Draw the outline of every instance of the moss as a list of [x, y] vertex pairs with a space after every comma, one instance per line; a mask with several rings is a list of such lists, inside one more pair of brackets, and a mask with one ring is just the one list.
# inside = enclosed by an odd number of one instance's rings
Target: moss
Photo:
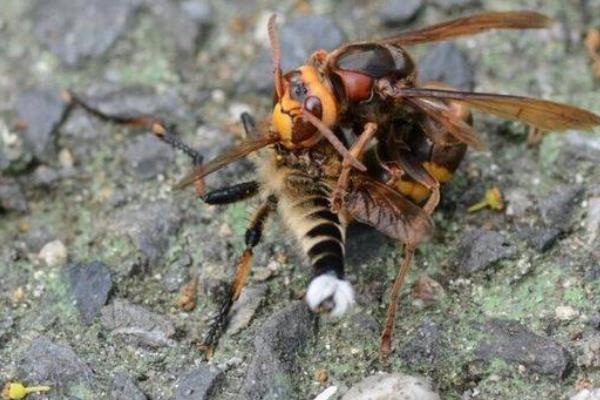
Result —
[[585, 292], [582, 288], [576, 287], [570, 287], [565, 289], [562, 296], [564, 301], [570, 305], [576, 307], [581, 307], [589, 305], [589, 302]]

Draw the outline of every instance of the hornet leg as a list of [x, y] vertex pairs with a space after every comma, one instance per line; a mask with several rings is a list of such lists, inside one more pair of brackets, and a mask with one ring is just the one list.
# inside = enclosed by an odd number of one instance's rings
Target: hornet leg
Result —
[[[344, 195], [348, 185], [349, 177], [352, 166], [351, 160], [349, 156], [343, 158], [341, 173], [333, 192], [331, 196], [331, 207], [334, 212], [338, 212], [342, 208]], [[378, 125], [374, 123], [370, 122], [365, 124], [363, 131], [356, 142], [352, 146], [349, 151], [349, 155], [353, 156], [354, 158], [359, 159], [365, 151], [368, 144], [376, 134]]]
[[220, 306], [217, 315], [211, 322], [203, 341], [199, 346], [201, 349], [206, 351], [206, 357], [211, 358], [221, 336], [227, 325], [229, 312], [233, 304], [238, 298], [247, 280], [249, 274], [253, 253], [253, 249], [260, 241], [266, 220], [268, 216], [276, 207], [276, 200], [271, 197], [257, 211], [254, 215], [250, 225], [246, 232], [245, 237], [246, 248], [237, 263], [234, 279], [229, 288], [228, 295]]
[[382, 332], [380, 346], [380, 359], [384, 362], [386, 361], [391, 351], [391, 338], [393, 333], [395, 321], [395, 317], [398, 305], [399, 292], [404, 282], [412, 260], [412, 258], [415, 250], [413, 246], [405, 245], [405, 250], [402, 263], [399, 270], [390, 293], [389, 303], [386, 315], [386, 320], [384, 328]]

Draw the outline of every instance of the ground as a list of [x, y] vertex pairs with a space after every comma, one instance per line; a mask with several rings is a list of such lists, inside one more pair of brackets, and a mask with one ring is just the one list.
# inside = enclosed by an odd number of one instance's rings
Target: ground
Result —
[[[223, 207], [207, 207], [190, 191], [174, 191], [171, 186], [192, 167], [187, 158], [138, 129], [115, 125], [66, 106], [59, 93], [68, 88], [87, 96], [105, 110], [126, 113], [154, 113], [176, 124], [182, 136], [210, 159], [240, 137], [239, 113], [250, 110], [258, 119], [268, 115], [271, 103], [270, 62], [265, 40], [267, 17], [278, 12], [286, 68], [296, 66], [315, 46], [334, 47], [344, 41], [386, 36], [396, 31], [484, 10], [534, 9], [558, 20], [549, 31], [495, 32], [456, 41], [456, 45], [414, 47], [425, 77], [446, 80], [462, 88], [536, 96], [570, 103], [600, 113], [599, 84], [582, 40], [590, 29], [600, 26], [600, 2], [509, 0], [403, 2], [265, 1], [70, 0], [4, 0], [0, 17], [0, 255], [0, 380], [52, 385], [50, 394], [30, 398], [73, 399], [134, 398], [164, 399], [313, 398], [331, 385], [338, 386], [338, 395], [378, 370], [426, 376], [443, 399], [564, 399], [600, 384], [600, 144], [599, 131], [546, 135], [538, 147], [527, 147], [525, 126], [476, 113], [476, 126], [487, 146], [484, 151], [470, 151], [446, 193], [435, 218], [437, 233], [420, 247], [402, 294], [389, 366], [378, 361], [379, 330], [385, 315], [387, 292], [402, 254], [401, 245], [365, 227], [352, 227], [348, 240], [348, 275], [358, 296], [355, 310], [341, 320], [316, 319], [300, 301], [311, 273], [277, 218], [272, 221], [254, 259], [254, 271], [230, 329], [208, 365], [194, 345], [204, 331], [243, 248], [243, 234], [255, 202]], [[208, 178], [210, 188], [251, 178], [252, 162], [242, 161]], [[466, 212], [495, 185], [508, 201], [506, 210]], [[198, 305], [188, 312], [177, 306], [180, 289], [198, 276]]]

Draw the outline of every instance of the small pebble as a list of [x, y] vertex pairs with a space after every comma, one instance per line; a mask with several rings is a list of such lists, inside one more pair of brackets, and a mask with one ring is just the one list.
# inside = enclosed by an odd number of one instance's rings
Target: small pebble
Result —
[[600, 232], [600, 197], [593, 197], [588, 200], [587, 213], [586, 228], [588, 236], [588, 243], [590, 244], [594, 243]]
[[368, 400], [375, 399], [398, 400], [439, 400], [440, 396], [432, 389], [429, 383], [422, 377], [406, 375], [398, 373], [392, 374], [380, 374], [369, 376], [351, 388], [340, 400]]
[[555, 309], [555, 314], [557, 319], [564, 321], [568, 321], [573, 319], [577, 317], [578, 315], [578, 311], [573, 308], [569, 306], [564, 306], [560, 305], [562, 306], [557, 306]]
[[413, 303], [420, 308], [437, 303], [445, 294], [443, 287], [435, 280], [425, 274], [419, 278], [413, 285], [412, 294], [414, 300]]
[[337, 392], [338, 390], [337, 386], [330, 386], [314, 398], [314, 400], [329, 400], [335, 398], [333, 397]]
[[72, 154], [70, 150], [66, 148], [62, 148], [58, 156], [59, 162], [62, 167], [69, 168], [73, 167], [74, 163], [74, 159]]
[[315, 381], [320, 382], [318, 383], [323, 384], [328, 381], [329, 376], [327, 370], [320, 368], [315, 371], [314, 376]]
[[423, 0], [387, 0], [382, 7], [379, 14], [384, 23], [392, 26], [405, 24], [415, 19], [424, 6]]
[[52, 267], [65, 264], [67, 260], [67, 249], [63, 243], [59, 240], [55, 240], [50, 242], [43, 246], [38, 255], [38, 258], [47, 266]]
[[600, 388], [594, 388], [592, 389], [585, 389], [580, 391], [576, 394], [574, 396], [570, 397], [570, 400], [600, 400]]

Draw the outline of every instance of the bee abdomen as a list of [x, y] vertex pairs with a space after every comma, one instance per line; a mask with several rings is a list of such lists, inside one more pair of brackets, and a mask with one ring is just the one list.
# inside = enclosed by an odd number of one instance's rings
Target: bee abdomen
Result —
[[340, 221], [338, 215], [330, 211], [328, 198], [322, 197], [312, 197], [296, 203], [295, 211], [302, 213], [304, 221], [297, 227], [302, 227], [301, 231], [297, 231], [297, 235], [299, 239], [304, 251], [313, 267], [313, 271], [315, 276], [327, 273], [334, 273], [339, 279], [343, 278], [344, 272], [344, 252], [345, 227]]

